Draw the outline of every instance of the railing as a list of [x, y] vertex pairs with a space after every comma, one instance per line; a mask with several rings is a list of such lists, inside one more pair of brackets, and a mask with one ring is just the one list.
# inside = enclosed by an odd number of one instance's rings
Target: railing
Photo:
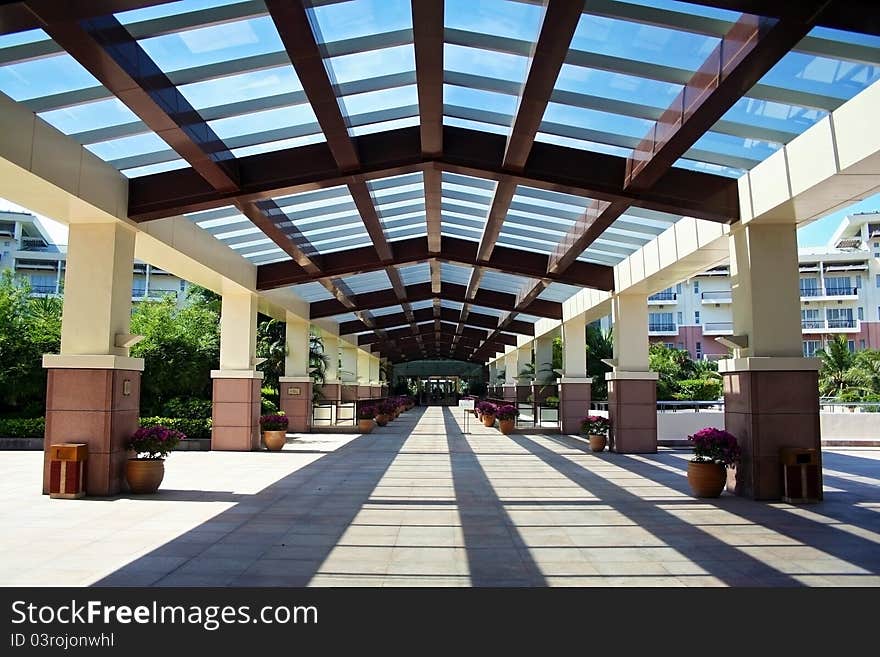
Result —
[[31, 285], [31, 294], [56, 294], [57, 290], [56, 285]]
[[703, 331], [704, 335], [732, 333], [733, 329], [732, 322], [708, 322], [704, 324]]
[[732, 293], [729, 289], [725, 291], [707, 291], [702, 293], [702, 300], [705, 302], [713, 302], [732, 301]]
[[667, 292], [663, 291], [649, 296], [647, 301], [677, 301], [677, 293], [673, 292]]
[[832, 286], [823, 288], [800, 288], [800, 298], [831, 297], [858, 297], [858, 288], [850, 287]]
[[662, 333], [677, 333], [677, 327], [675, 323], [649, 323], [648, 328], [649, 332]]
[[[519, 412], [515, 425], [519, 428], [550, 428], [561, 429], [560, 418], [558, 404], [549, 404], [545, 402], [516, 402], [515, 406]], [[498, 398], [488, 398], [483, 399], [498, 406], [505, 405], [514, 405], [514, 401]]]
[[329, 399], [321, 398], [312, 405], [312, 427], [356, 427], [358, 422], [357, 411], [361, 405], [376, 405], [382, 402], [384, 398], [354, 400]]
[[831, 413], [880, 413], [880, 402], [863, 402], [859, 403], [843, 402], [838, 402], [831, 399], [820, 399], [820, 412]]
[[829, 330], [851, 329], [854, 330], [858, 329], [858, 320], [853, 318], [836, 318], [827, 320], [819, 319], [812, 319], [802, 320], [802, 330], [806, 332], [815, 332]]
[[711, 411], [724, 411], [724, 399], [721, 400], [707, 401], [685, 400], [687, 401], [657, 401], [657, 407], [658, 412], [665, 413]]
[[[724, 411], [725, 403], [723, 399], [713, 401], [657, 401], [657, 411], [661, 413], [693, 412], [708, 411]], [[880, 413], [880, 402], [837, 402], [832, 397], [819, 400], [819, 410], [823, 413]], [[590, 406], [590, 411], [608, 411], [608, 401], [591, 401]]]

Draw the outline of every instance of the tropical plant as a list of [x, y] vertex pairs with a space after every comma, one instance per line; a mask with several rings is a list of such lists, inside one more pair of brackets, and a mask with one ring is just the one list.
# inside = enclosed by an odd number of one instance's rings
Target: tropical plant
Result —
[[259, 420], [262, 431], [277, 431], [286, 430], [289, 424], [289, 420], [287, 416], [283, 414], [270, 414], [266, 415], [262, 415]]
[[611, 371], [611, 367], [602, 361], [613, 358], [613, 330], [604, 331], [595, 324], [589, 324], [586, 330], [587, 376], [592, 378], [591, 395], [594, 400], [607, 400], [607, 383], [605, 379], [605, 374]]
[[160, 425], [139, 428], [132, 436], [126, 445], [127, 450], [135, 451], [141, 460], [159, 460], [163, 459], [176, 448], [181, 440], [187, 437], [180, 432]]
[[739, 460], [740, 450], [736, 438], [725, 430], [711, 427], [707, 427], [698, 431], [687, 439], [694, 444], [694, 455], [692, 462], [700, 463], [713, 462], [728, 466], [734, 465]]
[[857, 369], [855, 356], [849, 351], [846, 336], [840, 334], [827, 341], [825, 348], [817, 350], [816, 357], [820, 359], [819, 382], [819, 390], [822, 395], [838, 397], [847, 391], [856, 388], [864, 389], [865, 380], [864, 376], [865, 372]]
[[603, 416], [593, 415], [585, 416], [581, 421], [581, 433], [587, 435], [592, 435], [608, 437], [611, 425], [609, 418]]
[[289, 352], [286, 342], [286, 328], [285, 323], [277, 319], [259, 315], [257, 329], [256, 356], [266, 360], [257, 367], [264, 373], [263, 387], [268, 389], [268, 398], [277, 404], [279, 400], [279, 378], [284, 375], [285, 359]]
[[322, 385], [326, 380], [326, 373], [331, 361], [329, 355], [325, 353], [323, 339], [318, 335], [312, 333], [309, 337], [309, 351], [308, 355], [310, 376], [314, 384]]

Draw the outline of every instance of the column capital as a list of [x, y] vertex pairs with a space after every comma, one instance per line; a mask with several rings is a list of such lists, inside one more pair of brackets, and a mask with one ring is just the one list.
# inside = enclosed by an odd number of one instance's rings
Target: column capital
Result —
[[219, 370], [211, 370], [211, 379], [263, 379], [264, 373], [260, 371], [252, 370], [243, 370], [221, 369]]
[[564, 376], [559, 379], [559, 384], [592, 384], [594, 380], [590, 377], [566, 377]]
[[747, 371], [815, 371], [820, 369], [820, 360], [815, 358], [785, 357], [748, 357], [744, 358], [735, 358], [718, 360], [720, 374]]
[[107, 369], [137, 371], [144, 371], [144, 359], [104, 354], [96, 355], [74, 354], [68, 355], [44, 354], [43, 359], [43, 368], [48, 369]]
[[613, 371], [605, 374], [605, 378], [607, 381], [618, 380], [646, 380], [655, 381], [659, 379], [659, 373], [651, 371]]

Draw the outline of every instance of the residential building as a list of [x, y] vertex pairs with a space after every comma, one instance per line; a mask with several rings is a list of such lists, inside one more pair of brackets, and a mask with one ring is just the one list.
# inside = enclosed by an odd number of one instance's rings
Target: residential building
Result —
[[[67, 253], [66, 245], [55, 243], [38, 218], [31, 214], [22, 212], [0, 211], [0, 271], [9, 270], [29, 281], [33, 295], [59, 295], [63, 292]], [[155, 300], [170, 295], [181, 301], [185, 298], [185, 292], [188, 286], [187, 282], [156, 267], [136, 260], [133, 269], [132, 301]]]

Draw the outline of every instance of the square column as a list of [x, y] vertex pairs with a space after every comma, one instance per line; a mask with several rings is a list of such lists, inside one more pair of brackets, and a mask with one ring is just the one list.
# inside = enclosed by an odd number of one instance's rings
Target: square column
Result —
[[356, 401], [358, 398], [358, 385], [357, 381], [358, 363], [358, 349], [349, 343], [340, 339], [338, 343], [339, 347], [340, 364], [339, 377], [341, 381], [339, 399], [347, 402]]
[[592, 379], [587, 377], [586, 344], [586, 324], [584, 315], [578, 315], [562, 323], [563, 353], [563, 375], [559, 384], [559, 415], [562, 434], [576, 434], [580, 432], [581, 419], [588, 414], [591, 400], [591, 389]]
[[380, 366], [380, 358], [371, 354], [369, 356], [369, 375], [371, 390], [371, 398], [377, 398], [381, 397]]
[[212, 370], [213, 388], [212, 432], [211, 449], [221, 451], [247, 451], [260, 449], [259, 421], [261, 406], [261, 388], [263, 373], [255, 370], [257, 296], [247, 291], [224, 292], [222, 299], [220, 329], [220, 370]]
[[516, 378], [518, 374], [519, 357], [518, 350], [513, 350], [505, 355], [504, 359], [505, 363], [505, 380], [502, 389], [502, 398], [507, 401], [515, 404], [517, 391], [516, 389], [517, 383]]
[[370, 381], [370, 362], [371, 354], [361, 349], [357, 349], [357, 365], [356, 376], [358, 385], [357, 390], [357, 399], [368, 399], [372, 396]]
[[622, 453], [653, 453], [657, 451], [657, 396], [656, 383], [659, 377], [658, 373], [649, 371], [648, 313], [647, 296], [643, 294], [620, 294], [613, 297], [612, 304], [612, 317], [614, 329], [614, 357], [616, 364], [613, 371], [606, 374], [608, 384], [609, 416], [612, 424], [611, 451]]
[[547, 397], [553, 395], [555, 391], [553, 386], [555, 379], [552, 372], [543, 370], [551, 370], [553, 358], [553, 341], [555, 336], [552, 332], [534, 339], [534, 353], [536, 376], [531, 393], [534, 403], [539, 404], [543, 403]]
[[737, 494], [761, 500], [781, 499], [783, 489], [780, 450], [784, 447], [814, 448], [818, 453], [821, 473], [821, 454], [818, 381], [819, 360], [802, 358], [796, 225], [790, 224], [767, 225], [750, 225], [731, 234], [731, 276], [733, 299], [734, 339], [743, 346], [734, 350], [734, 357], [718, 362], [723, 381], [726, 429], [737, 438], [741, 451], [741, 461], [728, 478], [728, 489]]
[[340, 357], [338, 336], [326, 331], [321, 330], [321, 336], [324, 353], [328, 359], [328, 363], [325, 372], [325, 376], [324, 383], [320, 385], [319, 391], [324, 400], [331, 401], [340, 399], [340, 393], [341, 383], [339, 377], [339, 365]]
[[130, 325], [135, 234], [120, 223], [70, 224], [60, 355], [46, 354], [42, 364], [47, 370], [46, 428], [44, 442], [43, 494], [49, 494], [49, 445], [62, 442], [79, 442], [88, 444], [85, 490], [90, 495], [115, 495], [124, 489], [124, 468], [130, 454], [125, 448], [126, 442], [138, 428], [141, 379], [144, 363], [143, 359], [129, 357]]
[[280, 408], [289, 418], [289, 431], [301, 433], [310, 431], [312, 416], [312, 381], [309, 375], [309, 358], [310, 326], [309, 322], [292, 313], [286, 312], [286, 340], [287, 354], [285, 360], [285, 377], [279, 377]]

